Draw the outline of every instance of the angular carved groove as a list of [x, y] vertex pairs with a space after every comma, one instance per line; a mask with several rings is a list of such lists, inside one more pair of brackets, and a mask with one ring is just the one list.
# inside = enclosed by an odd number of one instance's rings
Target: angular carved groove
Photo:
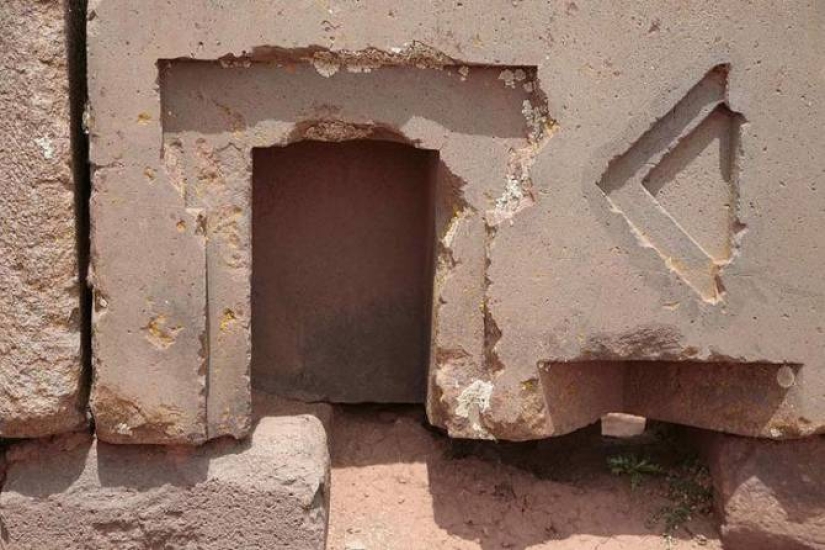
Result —
[[614, 210], [623, 216], [640, 244], [656, 251], [669, 269], [675, 272], [706, 302], [714, 304], [723, 300], [724, 289], [720, 279], [720, 270], [733, 259], [740, 227], [736, 211], [738, 200], [735, 157], [741, 117], [726, 105], [727, 66], [719, 66], [710, 71], [673, 109], [660, 119], [625, 152], [610, 163], [599, 184]]

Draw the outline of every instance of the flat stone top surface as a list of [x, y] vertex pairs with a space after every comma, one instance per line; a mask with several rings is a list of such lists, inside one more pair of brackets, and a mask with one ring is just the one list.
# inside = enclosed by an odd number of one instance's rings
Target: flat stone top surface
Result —
[[1, 541], [13, 550], [92, 549], [231, 549], [236, 548], [321, 550], [325, 547], [330, 464], [326, 433], [320, 421], [306, 414], [261, 418], [248, 441], [238, 442], [226, 438], [195, 448], [136, 445], [112, 445], [93, 440], [86, 434], [74, 434], [58, 438], [21, 443], [10, 450], [8, 471], [0, 498], [4, 526]]

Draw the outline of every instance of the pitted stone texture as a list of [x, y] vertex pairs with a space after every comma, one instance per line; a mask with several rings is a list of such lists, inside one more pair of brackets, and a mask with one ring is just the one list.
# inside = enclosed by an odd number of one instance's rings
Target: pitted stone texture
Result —
[[[78, 429], [85, 421], [81, 392], [80, 322], [71, 145], [66, 16], [69, 0], [34, 2], [26, 0], [10, 0], [0, 3], [0, 114], [0, 273], [0, 437], [37, 437]], [[83, 13], [74, 13], [72, 17], [83, 17]]]
[[776, 442], [717, 435], [708, 441], [709, 462], [716, 492], [716, 503], [722, 519], [721, 533], [726, 550], [825, 550], [825, 438], [820, 436], [794, 441]]
[[35, 442], [20, 444], [11, 451], [7, 479], [0, 497], [0, 514], [5, 528], [3, 541], [9, 550], [117, 549], [128, 550], [161, 548], [176, 549], [259, 549], [324, 550], [326, 534], [329, 464], [326, 436], [320, 421], [310, 415], [261, 419], [248, 443], [219, 439], [196, 449], [113, 445], [92, 440], [86, 435], [65, 436], [49, 443]]
[[[108, 304], [95, 319], [99, 394], [125, 397], [112, 408], [96, 408], [102, 438], [123, 441], [196, 442], [222, 434], [243, 435], [248, 427], [251, 238], [250, 211], [251, 149], [311, 139], [395, 138], [439, 153], [441, 177], [454, 183], [453, 194], [436, 201], [436, 250], [427, 406], [430, 420], [458, 437], [529, 439], [567, 433], [611, 412], [624, 412], [754, 436], [791, 438], [825, 431], [825, 312], [823, 192], [825, 90], [816, 55], [825, 45], [822, 8], [814, 1], [777, 13], [773, 2], [697, 2], [676, 11], [666, 0], [607, 7], [588, 2], [435, 1], [424, 11], [415, 0], [317, 5], [271, 0], [203, 3], [197, 7], [160, 1], [96, 0], [90, 6], [90, 81], [93, 162], [97, 165], [93, 206], [96, 288]], [[511, 132], [514, 102], [520, 116], [518, 133]], [[650, 361], [669, 361], [658, 371]]]

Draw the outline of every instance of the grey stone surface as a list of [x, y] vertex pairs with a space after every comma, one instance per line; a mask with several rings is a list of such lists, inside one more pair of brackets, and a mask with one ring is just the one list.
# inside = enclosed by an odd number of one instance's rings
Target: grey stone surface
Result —
[[11, 448], [6, 482], [0, 495], [0, 515], [3, 527], [1, 548], [12, 550], [121, 549], [259, 549], [324, 550], [326, 537], [329, 469], [326, 433], [320, 421], [312, 416], [285, 416], [260, 419], [247, 443], [224, 438], [197, 448], [106, 444], [81, 434], [63, 436], [55, 440], [22, 443]]
[[461, 437], [529, 439], [570, 432], [610, 412], [626, 412], [746, 435], [787, 439], [825, 431], [825, 312], [823, 194], [825, 95], [817, 54], [825, 47], [822, 4], [803, 1], [778, 12], [774, 2], [697, 2], [677, 9], [666, 0], [606, 6], [596, 2], [485, 1], [433, 2], [426, 11], [415, 1], [322, 4], [249, 0], [192, 5], [154, 1], [96, 0], [89, 7], [92, 156], [96, 167], [93, 203], [95, 290], [104, 299], [95, 319], [97, 377], [93, 402], [102, 440], [195, 443], [224, 434], [241, 436], [249, 429], [250, 357], [256, 357], [252, 326], [252, 150], [310, 139], [332, 142], [365, 138], [402, 141], [439, 154], [434, 186], [435, 249], [427, 401], [430, 421]]
[[[0, 191], [0, 373], [0, 437], [38, 437], [80, 428], [85, 422], [82, 376], [80, 324], [81, 320], [75, 234], [74, 186], [72, 167], [66, 13], [71, 3], [67, 0], [40, 2], [10, 0], [0, 3]], [[82, 18], [81, 12], [72, 16]]]
[[818, 436], [802, 440], [776, 442], [721, 435], [714, 435], [708, 443], [709, 461], [714, 482], [716, 503], [722, 523], [721, 532], [726, 550], [822, 550], [825, 546], [825, 438]]

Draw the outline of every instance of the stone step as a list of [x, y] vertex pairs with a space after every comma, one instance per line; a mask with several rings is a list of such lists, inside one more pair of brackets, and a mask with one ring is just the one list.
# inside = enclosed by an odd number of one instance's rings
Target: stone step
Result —
[[107, 444], [82, 433], [18, 444], [9, 451], [7, 477], [0, 498], [2, 525], [0, 548], [5, 550], [132, 549], [166, 548], [323, 550], [326, 542], [330, 465], [325, 428], [317, 418], [307, 415], [262, 418], [247, 441], [238, 442], [224, 437], [197, 448]]

